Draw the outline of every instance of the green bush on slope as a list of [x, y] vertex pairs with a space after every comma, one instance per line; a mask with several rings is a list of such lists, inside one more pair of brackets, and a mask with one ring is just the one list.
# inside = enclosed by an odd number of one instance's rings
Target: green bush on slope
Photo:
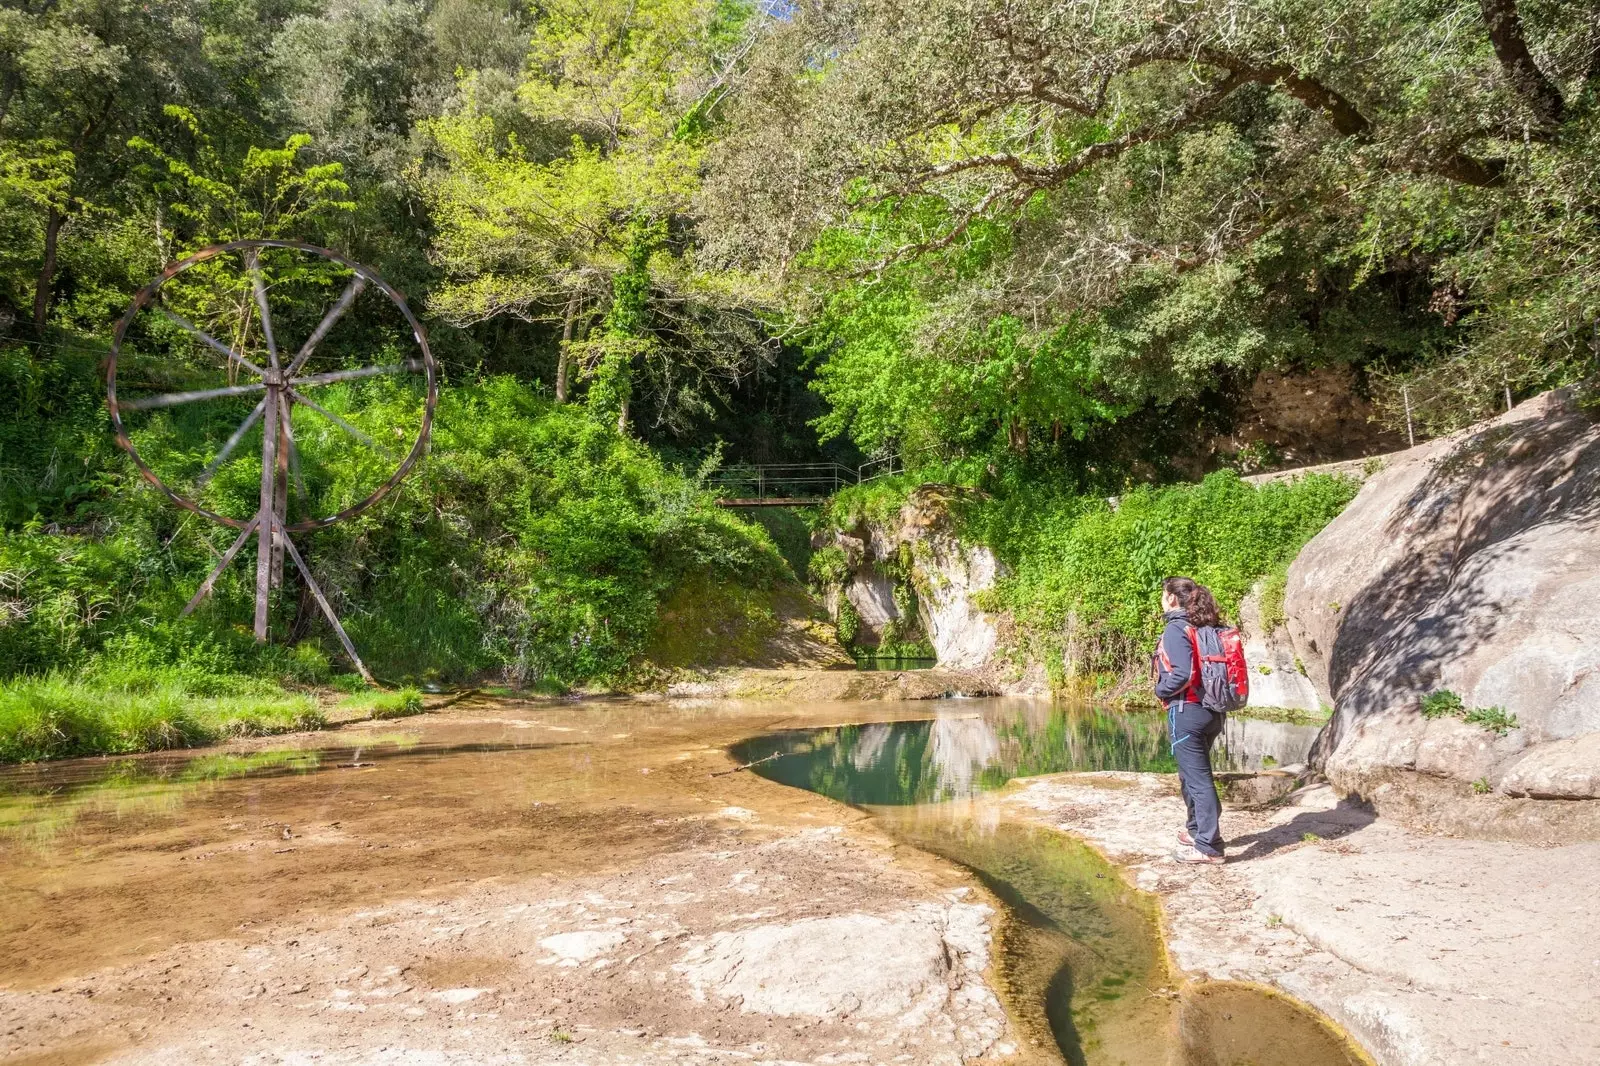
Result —
[[[1160, 628], [1160, 580], [1168, 575], [1189, 575], [1212, 589], [1226, 617], [1235, 617], [1240, 600], [1258, 580], [1284, 568], [1302, 546], [1356, 495], [1358, 481], [1320, 474], [1256, 485], [1223, 470], [1197, 484], [1134, 488], [1115, 501], [1038, 486], [1008, 488], [1002, 495], [963, 495], [953, 506], [963, 540], [991, 546], [1009, 573], [979, 599], [985, 609], [1012, 615], [1017, 655], [1058, 668], [1069, 640], [1078, 672], [1124, 671], [1142, 661]], [[829, 520], [845, 528], [862, 522], [892, 524], [906, 498], [923, 479], [907, 476], [871, 482], [840, 494], [831, 505]]]
[[[461, 679], [494, 669], [521, 681], [568, 685], [622, 679], [650, 639], [660, 600], [688, 578], [763, 587], [783, 580], [786, 567], [765, 531], [717, 509], [694, 481], [669, 469], [648, 449], [573, 407], [558, 407], [512, 378], [491, 378], [442, 391], [431, 457], [386, 501], [366, 514], [301, 539], [302, 550], [368, 663], [379, 677]], [[292, 582], [273, 605], [276, 631], [312, 636], [310, 651], [257, 646], [249, 633], [253, 568], [236, 566], [219, 582], [214, 598], [187, 619], [179, 611], [231, 535], [180, 512], [137, 481], [125, 460], [95, 452], [103, 426], [59, 462], [79, 481], [108, 487], [84, 505], [36, 491], [41, 471], [8, 472], [13, 484], [32, 479], [33, 489], [7, 495], [7, 527], [0, 531], [0, 676], [81, 669], [103, 660], [194, 677], [239, 674], [293, 680], [327, 669], [326, 650], [336, 647]], [[403, 422], [416, 398], [397, 389], [387, 396], [366, 392], [358, 415], [336, 388], [319, 400], [375, 426]], [[353, 464], [307, 467], [312, 497], [340, 505], [363, 491]], [[238, 511], [256, 475], [243, 455], [212, 483], [208, 502]], [[24, 439], [28, 422], [51, 416], [43, 401], [12, 413], [7, 439]], [[80, 374], [69, 381], [75, 390], [98, 389], [98, 380]], [[173, 434], [180, 427], [155, 421], [147, 433]]]

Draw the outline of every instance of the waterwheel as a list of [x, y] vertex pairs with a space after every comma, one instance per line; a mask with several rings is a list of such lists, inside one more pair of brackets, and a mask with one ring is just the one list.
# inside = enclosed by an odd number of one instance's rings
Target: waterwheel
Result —
[[282, 583], [287, 556], [363, 678], [372, 679], [330, 604], [290, 537], [355, 517], [389, 494], [425, 454], [438, 394], [437, 369], [425, 333], [400, 294], [371, 269], [329, 250], [289, 240], [246, 240], [211, 246], [173, 263], [137, 294], [116, 327], [107, 370], [107, 400], [116, 438], [145, 478], [178, 507], [239, 532], [183, 611], [186, 615], [211, 593], [218, 579], [249, 542], [256, 542], [254, 630], [258, 642], [268, 638], [271, 590]]

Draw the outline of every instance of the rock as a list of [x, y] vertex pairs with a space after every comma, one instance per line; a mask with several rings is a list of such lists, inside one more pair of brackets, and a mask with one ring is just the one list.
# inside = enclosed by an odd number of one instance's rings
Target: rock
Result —
[[995, 621], [973, 603], [974, 594], [992, 588], [1001, 574], [1000, 564], [988, 546], [961, 544], [950, 527], [943, 496], [926, 489], [918, 489], [902, 508], [899, 540], [910, 545], [922, 628], [933, 645], [939, 664], [957, 669], [973, 669], [988, 665], [999, 639]]
[[1246, 660], [1250, 667], [1250, 693], [1247, 706], [1283, 708], [1317, 714], [1321, 712], [1321, 703], [1316, 688], [1305, 674], [1287, 630], [1282, 625], [1268, 633], [1261, 622], [1261, 587], [1260, 583], [1240, 603], [1238, 624], [1245, 639]]
[[[1313, 683], [1337, 708], [1319, 741], [1316, 758], [1338, 788], [1371, 795], [1416, 773], [1518, 796], [1550, 795], [1573, 799], [1600, 799], [1594, 735], [1600, 732], [1600, 426], [1567, 389], [1537, 397], [1498, 419], [1398, 454], [1370, 479], [1349, 507], [1305, 547], [1290, 569], [1285, 599], [1291, 637]], [[1517, 724], [1503, 735], [1454, 719], [1423, 719], [1419, 698], [1441, 688], [1458, 693], [1468, 708], [1502, 708]]]
[[887, 915], [857, 913], [721, 932], [689, 947], [676, 969], [683, 975], [696, 999], [713, 998], [737, 1003], [741, 1011], [820, 1020], [851, 1018], [897, 1020], [901, 1027], [942, 1007], [953, 991], [979, 976], [987, 962], [987, 906], [957, 903], [945, 907], [926, 905]]
[[1600, 795], [1600, 732], [1539, 746], [1509, 766], [1499, 784], [1500, 791], [1512, 796], [1523, 796], [1535, 799], [1578, 799]]

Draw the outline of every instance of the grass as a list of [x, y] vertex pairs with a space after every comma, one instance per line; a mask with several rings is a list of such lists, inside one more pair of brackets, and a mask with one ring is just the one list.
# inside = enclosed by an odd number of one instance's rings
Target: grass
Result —
[[18, 678], [0, 685], [0, 764], [100, 754], [124, 754], [201, 745], [232, 737], [270, 734], [320, 727], [325, 720], [313, 697], [258, 683], [237, 686], [245, 691], [200, 696], [178, 679], [162, 679], [133, 686], [113, 684], [103, 679], [73, 679], [58, 673], [37, 677]]
[[417, 688], [406, 687], [393, 692], [368, 692], [350, 697], [340, 702], [338, 708], [341, 712], [366, 711], [371, 718], [378, 720], [406, 717], [422, 713], [424, 709], [422, 694]]

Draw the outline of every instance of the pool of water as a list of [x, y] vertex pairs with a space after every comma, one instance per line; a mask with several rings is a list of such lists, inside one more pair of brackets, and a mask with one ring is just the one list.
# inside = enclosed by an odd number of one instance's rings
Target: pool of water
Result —
[[[1123, 770], [1170, 772], [1174, 769], [1160, 716], [1053, 706], [996, 703], [962, 716], [773, 732], [733, 747], [732, 755], [761, 776], [863, 808], [894, 838], [969, 869], [1005, 905], [1008, 919], [996, 945], [1001, 991], [1025, 1032], [1056, 1046], [1065, 1062], [1078, 1066], [1354, 1066], [1361, 1058], [1314, 1014], [1287, 999], [1253, 987], [1222, 982], [1183, 983], [1169, 971], [1154, 898], [1133, 889], [1095, 850], [1065, 834], [1009, 820], [983, 795], [1018, 777], [1068, 771]], [[1301, 761], [1317, 728], [1242, 720], [1231, 722], [1217, 753], [1219, 766], [1245, 770]]]
[[[1167, 742], [1163, 715], [1152, 713], [1131, 713], [1042, 704], [1015, 706], [998, 701], [966, 714], [929, 719], [783, 731], [753, 738], [732, 750], [740, 763], [751, 763], [762, 776], [855, 805], [895, 805], [929, 803], [965, 798], [998, 788], [1013, 778], [1072, 771], [1124, 770], [1168, 773], [1177, 770]], [[1220, 770], [1251, 771], [1303, 762], [1320, 727], [1234, 718], [1229, 720], [1215, 750], [1214, 763]]]

